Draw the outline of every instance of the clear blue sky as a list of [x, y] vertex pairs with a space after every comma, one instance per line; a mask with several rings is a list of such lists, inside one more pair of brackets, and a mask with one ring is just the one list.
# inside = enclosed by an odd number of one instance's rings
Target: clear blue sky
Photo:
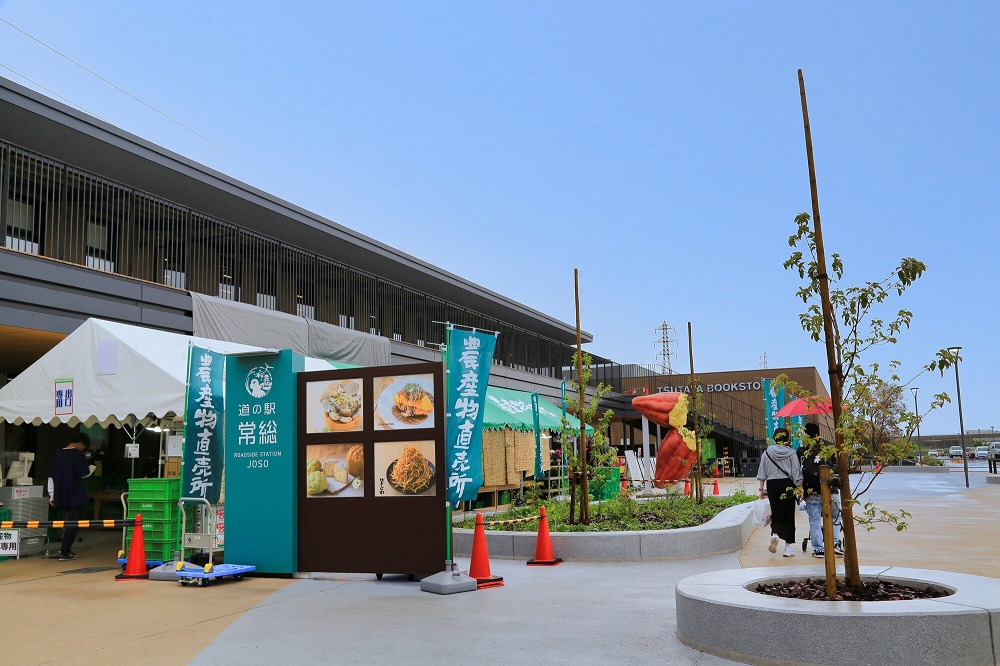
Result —
[[[997, 368], [997, 222], [1000, 149], [997, 134], [1000, 4], [993, 2], [802, 3], [534, 2], [345, 2], [10, 0], [0, 2], [0, 17], [142, 101], [145, 105], [6, 24], [0, 22], [0, 73], [145, 138], [572, 324], [574, 320], [573, 268], [580, 269], [582, 325], [596, 337], [589, 351], [625, 363], [657, 362], [657, 327], [664, 321], [676, 328], [675, 370], [687, 371], [687, 321], [693, 324], [696, 371], [707, 372], [761, 367], [816, 366], [825, 374], [825, 351], [798, 328], [797, 278], [782, 269], [793, 218], [810, 204], [796, 69], [806, 76], [826, 244], [845, 258], [847, 283], [883, 278], [904, 255], [924, 260], [930, 270], [896, 306], [914, 310], [914, 325], [884, 358], [898, 358], [911, 376], [942, 346], [963, 345], [961, 373], [966, 430], [1000, 428], [991, 379]], [[940, 390], [955, 394], [954, 372], [917, 378], [922, 408]], [[958, 409], [955, 402], [926, 419], [922, 434], [958, 432]]]

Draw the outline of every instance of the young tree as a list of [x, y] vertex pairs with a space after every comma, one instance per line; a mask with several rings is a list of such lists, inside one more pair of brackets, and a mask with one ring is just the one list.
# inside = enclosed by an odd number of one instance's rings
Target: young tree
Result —
[[[579, 383], [571, 378], [567, 383], [568, 387], [566, 402], [567, 412], [577, 415], [572, 421], [564, 417], [562, 421], [562, 441], [566, 441], [568, 436], [578, 435], [578, 447], [567, 448], [567, 460], [571, 474], [571, 484], [575, 474], [581, 476], [580, 491], [576, 496], [580, 503], [580, 522], [590, 525], [588, 468], [598, 470], [611, 465], [617, 455], [615, 449], [611, 446], [607, 436], [608, 428], [613, 415], [613, 410], [605, 410], [598, 416], [599, 401], [611, 391], [611, 387], [603, 383], [598, 383], [592, 396], [581, 405], [579, 397], [573, 397], [582, 394], [581, 387], [586, 387], [592, 375], [592, 356], [585, 352], [582, 356], [582, 364], [577, 352], [573, 355], [573, 367], [583, 367]], [[582, 422], [595, 428], [592, 437], [588, 438], [586, 433], [579, 433]], [[574, 514], [572, 506], [570, 511], [571, 521]]]
[[[803, 282], [796, 295], [807, 305], [806, 312], [800, 314], [800, 324], [813, 340], [825, 342], [834, 354], [830, 368], [831, 394], [835, 396], [835, 446], [824, 454], [836, 455], [841, 480], [843, 529], [847, 583], [855, 586], [860, 584], [854, 528], [854, 496], [848, 480], [850, 458], [865, 450], [876, 454], [895, 453], [889, 445], [899, 435], [913, 429], [922, 417], [907, 411], [901, 393], [916, 377], [904, 381], [899, 375], [900, 362], [892, 361], [884, 367], [876, 362], [865, 364], [865, 356], [881, 347], [897, 344], [899, 334], [911, 324], [912, 312], [901, 308], [888, 320], [882, 317], [883, 307], [892, 296], [900, 296], [927, 270], [923, 262], [905, 257], [892, 272], [882, 279], [844, 288], [835, 287], [843, 279], [844, 267], [839, 254], [831, 254], [832, 275], [826, 275], [824, 254], [810, 223], [810, 214], [802, 213], [795, 218], [796, 230], [787, 240], [794, 251], [784, 264], [785, 269], [795, 271]], [[944, 371], [960, 358], [942, 348], [916, 375], [932, 370]], [[869, 503], [864, 508], [861, 521], [889, 520], [898, 524], [903, 515], [895, 516], [879, 511]], [[947, 394], [937, 394], [930, 408], [936, 408], [948, 401]], [[823, 303], [825, 289], [828, 301]]]

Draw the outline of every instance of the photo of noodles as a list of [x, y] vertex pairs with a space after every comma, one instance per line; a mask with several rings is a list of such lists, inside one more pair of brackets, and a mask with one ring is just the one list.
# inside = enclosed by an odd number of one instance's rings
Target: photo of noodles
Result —
[[390, 485], [396, 490], [405, 494], [420, 494], [433, 487], [435, 482], [435, 468], [416, 446], [406, 445], [401, 455], [389, 465], [386, 474]]

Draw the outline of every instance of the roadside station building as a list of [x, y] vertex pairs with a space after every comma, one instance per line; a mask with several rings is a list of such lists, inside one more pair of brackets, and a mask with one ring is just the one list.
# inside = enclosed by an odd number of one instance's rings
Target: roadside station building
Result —
[[[5, 223], [0, 251], [0, 381], [16, 376], [89, 317], [272, 348], [290, 348], [310, 356], [329, 356], [332, 349], [350, 348], [394, 363], [434, 361], [446, 334], [442, 322], [499, 332], [491, 385], [537, 392], [559, 404], [563, 379], [572, 375], [575, 327], [227, 176], [0, 77], [0, 217]], [[746, 450], [763, 447], [760, 390], [752, 388], [764, 371], [773, 377], [782, 370], [702, 374], [701, 381], [716, 412], [719, 436]], [[595, 379], [611, 384], [614, 392], [606, 402], [619, 415], [611, 437], [617, 445], [633, 440], [639, 419], [628, 403], [636, 391], [668, 390], [686, 384], [680, 376], [661, 376], [641, 366], [620, 365], [594, 354]], [[0, 424], [0, 452], [65, 439], [64, 435]], [[802, 384], [826, 394], [814, 369], [784, 370]], [[591, 334], [583, 332], [583, 343], [593, 342]]]

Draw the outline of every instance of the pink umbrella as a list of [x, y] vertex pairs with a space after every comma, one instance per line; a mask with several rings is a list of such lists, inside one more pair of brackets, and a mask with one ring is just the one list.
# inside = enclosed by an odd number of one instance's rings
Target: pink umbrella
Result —
[[830, 398], [814, 396], [807, 399], [802, 398], [796, 399], [784, 405], [775, 415], [775, 417], [787, 417], [807, 415], [827, 414], [832, 412], [832, 402]]

